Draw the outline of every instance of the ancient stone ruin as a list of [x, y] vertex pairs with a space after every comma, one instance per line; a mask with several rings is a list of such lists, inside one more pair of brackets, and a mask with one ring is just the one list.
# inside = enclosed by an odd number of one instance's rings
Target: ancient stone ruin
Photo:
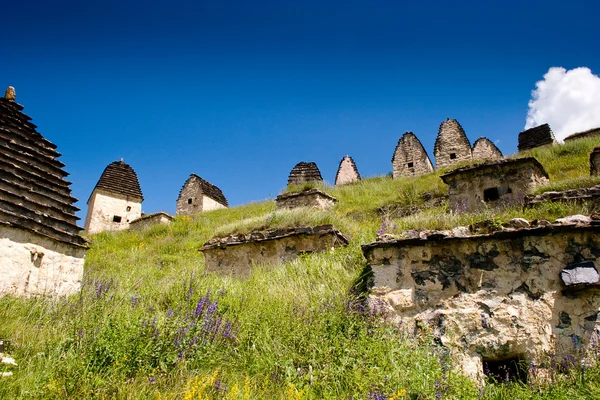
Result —
[[219, 188], [196, 175], [192, 173], [181, 189], [176, 204], [176, 215], [187, 215], [224, 208], [228, 208], [228, 203], [223, 193]]
[[454, 119], [448, 119], [440, 124], [439, 132], [434, 145], [434, 154], [436, 161], [436, 168], [438, 169], [453, 165], [465, 161], [472, 161], [472, 156], [471, 145], [461, 125]]
[[345, 156], [341, 161], [336, 174], [335, 185], [340, 185], [354, 182], [360, 180], [361, 178], [354, 161], [351, 156]]
[[449, 204], [451, 209], [455, 211], [475, 211], [490, 207], [496, 207], [522, 203], [526, 195], [536, 186], [548, 182], [549, 178], [542, 165], [533, 157], [490, 161], [480, 164], [459, 168], [441, 176], [441, 178], [448, 186]]
[[592, 152], [590, 155], [590, 175], [593, 176], [600, 176], [600, 147], [596, 147]]
[[302, 185], [309, 182], [322, 182], [323, 179], [319, 170], [315, 162], [300, 162], [294, 167], [290, 173], [288, 180], [288, 186], [293, 185]]
[[316, 208], [322, 210], [329, 208], [335, 205], [337, 199], [330, 195], [318, 189], [315, 188], [309, 189], [299, 192], [293, 193], [285, 193], [276, 197], [276, 209], [292, 209], [302, 207]]
[[566, 137], [563, 141], [567, 142], [579, 139], [591, 137], [600, 136], [600, 127], [596, 128], [595, 128], [581, 132], [575, 133]]
[[589, 224], [575, 224], [566, 219], [566, 225], [548, 224], [532, 228], [505, 230], [491, 234], [460, 237], [449, 237], [443, 234], [432, 234], [427, 237], [376, 242], [361, 247], [372, 273], [370, 301], [385, 309], [408, 331], [421, 331], [434, 334], [463, 372], [480, 381], [486, 372], [484, 366], [519, 364], [524, 366], [521, 379], [526, 380], [530, 363], [535, 367], [542, 378], [550, 364], [549, 357], [555, 356], [558, 363], [565, 357], [579, 356], [597, 345], [600, 334], [600, 298], [597, 291], [600, 286], [600, 221], [593, 221]]
[[130, 222], [130, 229], [140, 231], [144, 230], [152, 226], [157, 225], [169, 225], [174, 218], [166, 212], [156, 212], [158, 213], [147, 214], [143, 215], [139, 218]]
[[534, 207], [542, 203], [547, 202], [582, 203], [584, 203], [592, 213], [596, 213], [600, 212], [600, 184], [593, 187], [573, 189], [562, 191], [551, 191], [536, 195], [529, 195], [525, 196], [525, 207]]
[[86, 241], [79, 234], [80, 229], [76, 224], [75, 212], [80, 210], [73, 205], [77, 200], [71, 196], [70, 183], [64, 178], [69, 174], [63, 170], [65, 165], [58, 160], [57, 146], [45, 139], [37, 130], [30, 117], [22, 113], [23, 107], [15, 102], [16, 96], [14, 89], [10, 87], [4, 98], [0, 98], [0, 277], [0, 294], [23, 295], [68, 295], [79, 291], [83, 274], [84, 258], [87, 247]]
[[393, 178], [415, 176], [433, 172], [434, 168], [423, 146], [418, 138], [411, 132], [406, 132], [399, 140], [392, 158], [393, 174]]
[[557, 143], [554, 135], [549, 125], [548, 124], [545, 124], [520, 132], [518, 138], [518, 151], [522, 151], [531, 149], [547, 145], [552, 145]]
[[496, 160], [504, 158], [502, 154], [495, 144], [485, 137], [481, 137], [476, 140], [473, 146], [472, 153], [472, 160]]
[[327, 251], [334, 247], [348, 245], [348, 240], [336, 229], [330, 225], [324, 225], [315, 227], [301, 227], [233, 235], [223, 238], [215, 238], [204, 244], [200, 250], [205, 256], [205, 271], [237, 276], [248, 276], [255, 264], [278, 264], [293, 260], [301, 254]]
[[87, 202], [88, 208], [85, 224], [85, 230], [89, 233], [95, 233], [110, 230], [120, 230], [129, 228], [130, 222], [140, 217], [143, 198], [137, 175], [131, 166], [127, 164], [121, 159], [110, 164], [106, 167]]

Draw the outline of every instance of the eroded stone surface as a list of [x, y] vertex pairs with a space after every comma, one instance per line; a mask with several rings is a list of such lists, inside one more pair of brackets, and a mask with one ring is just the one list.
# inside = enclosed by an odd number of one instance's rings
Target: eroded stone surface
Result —
[[453, 165], [462, 162], [472, 160], [472, 152], [470, 143], [461, 125], [454, 119], [448, 119], [440, 124], [439, 132], [434, 145], [434, 154], [436, 161], [436, 168], [438, 169]]
[[586, 285], [597, 284], [600, 280], [600, 276], [593, 261], [585, 261], [578, 263], [572, 264], [563, 269], [560, 276], [563, 282], [566, 286], [579, 285]]
[[503, 158], [502, 154], [495, 144], [485, 137], [481, 137], [475, 141], [472, 151], [472, 156], [473, 160], [497, 160]]
[[[425, 238], [408, 239], [375, 243], [363, 246], [363, 252], [373, 272], [372, 300], [386, 306], [391, 315], [403, 324], [409, 331], [423, 329], [437, 336], [464, 373], [478, 379], [483, 377], [482, 360], [502, 360], [515, 357], [538, 365], [547, 360], [547, 354], [574, 354], [587, 349], [599, 339], [600, 331], [596, 316], [600, 308], [600, 299], [594, 288], [571, 293], [559, 277], [564, 269], [575, 263], [588, 262], [597, 263], [600, 256], [600, 227], [594, 226], [553, 225], [536, 228], [497, 232], [491, 235], [480, 235], [463, 238], [430, 235]], [[577, 348], [572, 344], [575, 336], [578, 340]]]
[[341, 161], [336, 174], [335, 185], [340, 185], [354, 182], [360, 180], [361, 178], [354, 161], [351, 156], [345, 156]]
[[399, 140], [392, 158], [393, 176], [395, 178], [403, 176], [415, 176], [433, 172], [434, 168], [422, 144], [416, 136], [411, 132], [406, 132]]
[[277, 196], [276, 201], [276, 209], [292, 209], [302, 207], [309, 207], [323, 210], [334, 206], [337, 201], [337, 199], [318, 189], [314, 188], [295, 193], [287, 193]]
[[205, 256], [205, 271], [237, 276], [245, 276], [250, 274], [254, 264], [277, 264], [295, 259], [299, 254], [328, 251], [334, 247], [347, 245], [348, 241], [340, 232], [330, 225], [324, 225], [315, 227], [301, 227], [233, 235], [223, 238], [216, 238], [209, 241], [200, 249]]

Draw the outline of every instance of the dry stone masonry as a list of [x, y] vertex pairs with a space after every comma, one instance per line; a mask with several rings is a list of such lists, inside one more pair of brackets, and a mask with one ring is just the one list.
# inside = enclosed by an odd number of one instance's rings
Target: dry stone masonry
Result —
[[449, 206], [453, 211], [475, 211], [490, 207], [496, 207], [522, 203], [526, 195], [536, 186], [548, 182], [549, 178], [542, 165], [533, 157], [510, 159], [495, 161], [490, 161], [480, 164], [459, 168], [441, 176], [442, 180], [448, 185]]
[[472, 152], [472, 156], [473, 160], [497, 160], [503, 158], [501, 151], [497, 148], [495, 144], [485, 137], [481, 137], [476, 140], [473, 146]]
[[600, 185], [596, 185], [588, 188], [581, 188], [562, 191], [555, 191], [547, 192], [537, 195], [529, 195], [525, 196], [525, 203], [526, 207], [534, 207], [539, 204], [545, 202], [556, 202], [579, 203], [584, 203], [592, 213], [600, 213]]
[[578, 139], [591, 137], [600, 136], [600, 127], [596, 128], [594, 128], [589, 130], [577, 133], [570, 135], [563, 140], [566, 142], [572, 141]]
[[336, 174], [335, 185], [340, 185], [354, 182], [360, 180], [361, 178], [354, 161], [351, 156], [345, 156], [341, 161]]
[[420, 140], [411, 132], [406, 132], [399, 140], [392, 158], [393, 178], [415, 176], [433, 172], [434, 168]]
[[73, 205], [77, 200], [71, 196], [70, 183], [64, 178], [69, 174], [63, 170], [64, 164], [57, 160], [60, 155], [56, 150], [56, 146], [37, 132], [35, 125], [30, 122], [31, 118], [21, 112], [23, 107], [15, 102], [16, 94], [13, 87], [9, 87], [4, 98], [0, 99], [0, 295], [67, 295], [79, 291], [83, 274], [84, 258], [88, 246], [79, 233], [80, 229], [76, 224], [75, 212], [80, 210]]
[[347, 246], [348, 240], [336, 229], [330, 225], [324, 225], [315, 227], [300, 227], [233, 235], [223, 238], [216, 238], [207, 242], [200, 250], [205, 256], [205, 271], [237, 276], [246, 276], [250, 274], [253, 266], [257, 264], [278, 264], [296, 259], [301, 254], [327, 251], [336, 246]]
[[468, 229], [456, 236], [433, 233], [428, 236], [377, 242], [362, 246], [364, 255], [373, 274], [370, 293], [372, 303], [384, 308], [409, 331], [426, 331], [435, 335], [464, 373], [476, 379], [483, 379], [485, 364], [520, 362], [524, 365], [535, 364], [541, 377], [551, 356], [564, 357], [585, 354], [600, 340], [600, 298], [597, 294], [600, 282], [600, 220], [579, 224], [580, 218], [567, 218], [560, 224], [546, 224], [520, 229], [513, 228], [484, 235], [470, 235]]
[[470, 143], [461, 125], [454, 119], [448, 119], [440, 124], [439, 132], [434, 145], [434, 154], [436, 161], [436, 168], [438, 169], [453, 165], [462, 162], [472, 160], [472, 153]]
[[176, 215], [188, 215], [217, 209], [228, 208], [228, 203], [221, 189], [192, 173], [181, 189], [176, 204]]
[[130, 223], [130, 229], [140, 231], [144, 230], [154, 225], [167, 225], [171, 223], [174, 217], [165, 212], [158, 212], [155, 213], [143, 215], [139, 218], [135, 220]]
[[544, 124], [539, 126], [520, 132], [518, 138], [518, 151], [522, 151], [531, 149], [542, 146], [549, 145], [553, 145], [557, 143], [554, 135], [549, 125], [548, 124]]
[[316, 208], [322, 210], [327, 209], [334, 206], [337, 201], [337, 199], [330, 195], [318, 189], [314, 188], [295, 193], [285, 193], [276, 197], [276, 209], [292, 209], [302, 207]]
[[310, 182], [322, 182], [323, 180], [322, 176], [315, 162], [300, 162], [294, 167], [290, 173], [288, 180], [288, 186], [293, 185], [301, 185]]
[[137, 175], [131, 166], [127, 164], [121, 159], [110, 164], [106, 167], [87, 202], [88, 208], [85, 224], [85, 230], [89, 233], [96, 233], [109, 230], [120, 230], [129, 228], [130, 222], [141, 217], [141, 205], [143, 201], [143, 197]]
[[593, 176], [600, 176], [600, 147], [596, 147], [592, 152], [590, 155], [590, 175]]

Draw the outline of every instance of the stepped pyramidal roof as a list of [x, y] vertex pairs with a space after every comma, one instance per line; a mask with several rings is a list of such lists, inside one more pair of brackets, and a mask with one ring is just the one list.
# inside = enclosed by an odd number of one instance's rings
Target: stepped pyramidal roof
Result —
[[198, 183], [201, 189], [203, 194], [211, 198], [221, 204], [228, 207], [228, 202], [221, 189], [193, 173], [192, 173], [188, 179], [184, 184], [182, 188], [179, 193], [178, 199], [181, 198], [182, 191], [190, 181], [194, 181]]
[[122, 160], [113, 162], [106, 167], [94, 189], [102, 189], [113, 194], [136, 198], [143, 202], [143, 197], [139, 182], [137, 175], [131, 166], [127, 164]]
[[308, 182], [315, 181], [324, 181], [320, 172], [315, 162], [300, 162], [294, 167], [290, 173], [288, 180], [288, 185], [301, 185]]
[[9, 87], [4, 98], [0, 98], [0, 224], [28, 231], [47, 238], [80, 247], [86, 247], [86, 242], [79, 234], [80, 229], [75, 223], [79, 219], [74, 213], [80, 209], [72, 205], [78, 200], [71, 196], [70, 182], [64, 178], [69, 174], [63, 169], [65, 165], [57, 159], [61, 154], [56, 151], [56, 146], [41, 135], [29, 117], [22, 112], [23, 107], [15, 102], [16, 95], [13, 88]]

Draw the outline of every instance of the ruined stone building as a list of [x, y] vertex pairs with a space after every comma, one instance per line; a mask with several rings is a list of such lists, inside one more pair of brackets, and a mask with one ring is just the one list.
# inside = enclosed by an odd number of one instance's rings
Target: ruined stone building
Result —
[[495, 160], [504, 158], [501, 151], [497, 148], [495, 144], [485, 137], [481, 137], [475, 141], [472, 150], [472, 156], [473, 160]]
[[575, 133], [566, 137], [563, 141], [567, 142], [583, 138], [593, 137], [596, 136], [600, 136], [600, 127], [599, 127], [581, 132]]
[[432, 172], [434, 171], [432, 163], [419, 139], [411, 132], [406, 132], [399, 140], [392, 158], [393, 173], [393, 177], [396, 178], [404, 176], [415, 176]]
[[176, 204], [176, 215], [189, 215], [228, 207], [228, 203], [221, 189], [196, 175], [192, 173], [181, 189]]
[[73, 205], [77, 200], [71, 196], [70, 183], [65, 178], [68, 174], [64, 169], [64, 164], [57, 160], [60, 155], [56, 150], [56, 146], [38, 133], [30, 117], [22, 113], [23, 107], [15, 102], [16, 95], [13, 88], [8, 89], [5, 97], [0, 99], [0, 294], [25, 295], [41, 294], [52, 295], [67, 295], [77, 292], [80, 288], [87, 244], [79, 234], [80, 228], [76, 225], [78, 208]]
[[490, 207], [494, 207], [522, 203], [525, 197], [535, 186], [549, 182], [549, 178], [542, 165], [533, 157], [490, 161], [480, 164], [459, 168], [441, 176], [441, 178], [448, 186], [449, 204], [451, 209], [457, 211], [475, 211]]
[[89, 233], [95, 233], [110, 230], [120, 230], [129, 228], [129, 223], [141, 216], [141, 205], [143, 201], [143, 197], [137, 175], [131, 166], [122, 160], [113, 162], [106, 167], [87, 202], [88, 208], [85, 224], [85, 230]]
[[335, 185], [340, 185], [357, 181], [361, 179], [361, 178], [354, 161], [351, 156], [345, 156], [340, 163], [336, 174]]
[[596, 147], [592, 152], [590, 155], [590, 175], [593, 176], [600, 176], [600, 147]]
[[549, 125], [547, 124], [542, 124], [542, 125], [520, 132], [518, 138], [518, 151], [522, 151], [531, 149], [542, 146], [556, 144], [557, 142], [553, 133]]
[[436, 161], [436, 168], [440, 169], [449, 166], [465, 161], [471, 161], [472, 157], [471, 145], [461, 125], [454, 119], [448, 119], [440, 124], [439, 132], [434, 145], [434, 154]]
[[305, 183], [312, 182], [322, 182], [323, 180], [322, 176], [315, 162], [300, 162], [294, 167], [290, 173], [288, 180], [288, 185], [301, 185]]

